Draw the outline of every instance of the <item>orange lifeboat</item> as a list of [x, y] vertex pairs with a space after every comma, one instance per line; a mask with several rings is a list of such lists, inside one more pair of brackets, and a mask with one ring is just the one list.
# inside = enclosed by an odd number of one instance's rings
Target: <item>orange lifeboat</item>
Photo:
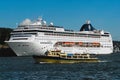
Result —
[[100, 43], [97, 42], [93, 42], [93, 46], [100, 46]]
[[72, 42], [63, 42], [64, 45], [74, 45], [76, 43]]
[[79, 42], [79, 45], [82, 46], [83, 44], [83, 42]]

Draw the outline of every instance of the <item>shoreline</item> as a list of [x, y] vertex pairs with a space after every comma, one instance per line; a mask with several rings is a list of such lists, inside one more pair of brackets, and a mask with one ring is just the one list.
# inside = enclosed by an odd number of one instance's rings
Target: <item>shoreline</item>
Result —
[[0, 49], [0, 57], [13, 57], [17, 55], [10, 49], [12, 48], [7, 47], [3, 47], [1, 48]]

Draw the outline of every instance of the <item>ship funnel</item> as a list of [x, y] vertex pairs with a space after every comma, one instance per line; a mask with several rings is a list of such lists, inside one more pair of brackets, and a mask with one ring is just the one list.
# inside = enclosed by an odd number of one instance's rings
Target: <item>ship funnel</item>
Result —
[[89, 20], [84, 24], [83, 24], [80, 30], [81, 31], [92, 31], [96, 30], [91, 24]]

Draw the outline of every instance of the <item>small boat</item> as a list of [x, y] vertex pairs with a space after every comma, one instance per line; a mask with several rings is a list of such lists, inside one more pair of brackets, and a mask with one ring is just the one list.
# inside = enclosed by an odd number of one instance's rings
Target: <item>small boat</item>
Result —
[[98, 62], [101, 61], [97, 58], [91, 57], [90, 54], [86, 53], [80, 54], [81, 53], [77, 54], [79, 53], [72, 54], [68, 53], [62, 53], [61, 50], [52, 50], [54, 51], [49, 51], [45, 54], [47, 55], [33, 56], [33, 58], [34, 58], [36, 63], [73, 63], [88, 62]]

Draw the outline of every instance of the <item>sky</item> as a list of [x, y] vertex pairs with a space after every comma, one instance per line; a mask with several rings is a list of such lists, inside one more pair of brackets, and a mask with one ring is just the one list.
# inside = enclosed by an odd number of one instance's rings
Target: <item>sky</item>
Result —
[[120, 0], [0, 0], [0, 27], [11, 28], [15, 29], [17, 26], [19, 24], [24, 20], [27, 18], [32, 20], [36, 20], [38, 17], [42, 17], [47, 23], [48, 24], [51, 22], [58, 26], [62, 26], [67, 29], [71, 29], [77, 31], [79, 31], [82, 25], [88, 20], [90, 20], [92, 25], [97, 29], [106, 31], [110, 32], [113, 38], [113, 40], [120, 40], [120, 4]]

